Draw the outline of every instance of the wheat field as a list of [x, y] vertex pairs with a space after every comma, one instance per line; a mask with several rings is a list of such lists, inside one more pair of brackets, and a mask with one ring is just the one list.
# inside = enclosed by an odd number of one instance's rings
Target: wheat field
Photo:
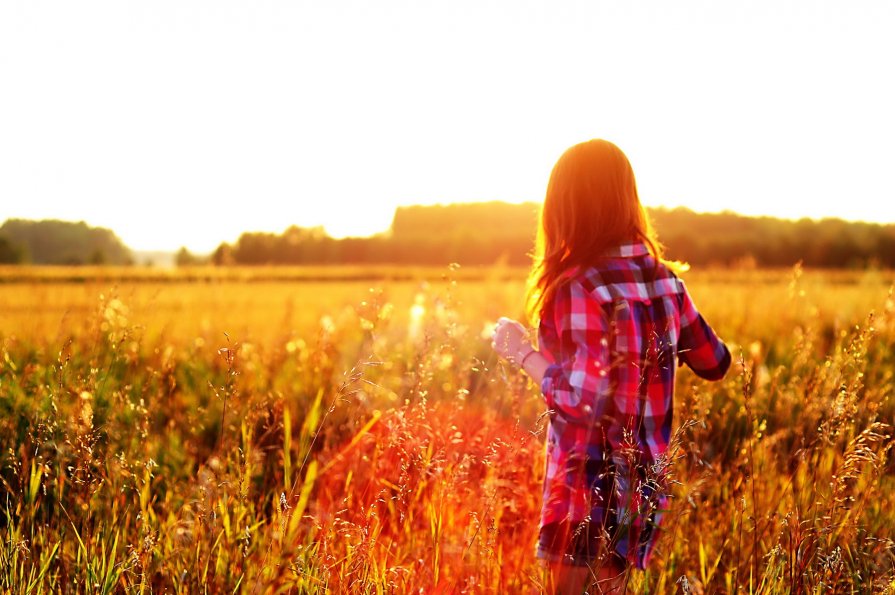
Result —
[[[519, 270], [469, 272], [452, 268], [439, 271], [260, 273], [177, 273], [160, 278], [95, 271], [83, 276], [30, 268], [0, 271], [0, 476], [4, 490], [0, 518], [0, 590], [18, 593], [539, 593], [546, 577], [534, 557], [543, 463], [544, 406], [535, 388], [492, 356], [488, 328], [501, 315], [521, 317], [524, 282]], [[736, 362], [724, 382], [709, 384], [683, 369], [678, 376], [672, 498], [652, 567], [629, 577], [630, 593], [895, 593], [895, 468], [891, 460], [895, 363], [895, 303], [891, 272], [825, 272], [796, 270], [693, 271], [684, 276], [697, 305], [730, 346]]]

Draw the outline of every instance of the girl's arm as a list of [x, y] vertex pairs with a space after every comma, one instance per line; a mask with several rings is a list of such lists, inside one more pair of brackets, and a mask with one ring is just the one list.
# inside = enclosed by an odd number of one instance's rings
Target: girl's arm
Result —
[[678, 353], [681, 363], [685, 363], [699, 376], [708, 380], [719, 380], [725, 375], [731, 364], [731, 356], [728, 348], [697, 310], [682, 281], [680, 281], [682, 291], [679, 298], [681, 303], [680, 320], [681, 324], [678, 348]]
[[565, 284], [556, 294], [551, 318], [541, 321], [541, 325], [554, 324], [575, 348], [574, 353], [567, 353], [556, 360], [534, 349], [528, 340], [526, 330], [520, 323], [502, 318], [495, 328], [492, 344], [498, 355], [521, 367], [539, 386], [549, 409], [557, 411], [570, 419], [589, 422], [603, 414], [609, 400], [602, 398], [609, 390], [609, 366], [606, 321], [599, 303], [578, 283]]
[[533, 381], [540, 386], [542, 382], [546, 370], [550, 363], [538, 350], [533, 350], [530, 354], [524, 358], [521, 364], [522, 370], [526, 372]]
[[519, 322], [506, 318], [500, 318], [496, 326], [492, 338], [492, 346], [499, 356], [517, 365], [524, 371], [540, 386], [546, 370], [550, 363], [545, 356], [533, 347], [528, 339], [528, 334], [526, 330]]

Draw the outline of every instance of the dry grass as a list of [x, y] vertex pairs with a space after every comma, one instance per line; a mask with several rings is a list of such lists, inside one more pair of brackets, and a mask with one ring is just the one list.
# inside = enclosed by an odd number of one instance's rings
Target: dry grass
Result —
[[[154, 282], [158, 283], [181, 282], [246, 282], [270, 281], [291, 282], [381, 280], [439, 280], [445, 277], [444, 267], [375, 265], [235, 266], [218, 267], [210, 265], [175, 267], [111, 266], [72, 266], [50, 265], [32, 266], [0, 265], [0, 283], [52, 283], [56, 282], [103, 283]], [[525, 278], [527, 270], [513, 266], [490, 267], [473, 266], [453, 270], [452, 277], [456, 279], [479, 280], [496, 275], [505, 278]]]
[[[75, 284], [29, 278], [0, 283], [0, 477], [4, 489], [0, 559], [0, 589], [7, 592], [271, 593], [538, 592], [543, 576], [533, 556], [541, 478], [543, 409], [535, 389], [495, 362], [481, 334], [490, 320], [521, 311], [521, 278], [441, 272], [433, 281], [361, 280], [333, 282], [227, 278], [201, 282], [107, 277]], [[754, 271], [687, 275], [696, 302], [734, 348], [740, 362], [724, 382], [708, 385], [685, 371], [679, 377], [677, 415], [681, 427], [674, 466], [674, 495], [653, 567], [632, 580], [633, 593], [881, 593], [895, 590], [893, 543], [895, 494], [891, 462], [895, 321], [889, 276]]]

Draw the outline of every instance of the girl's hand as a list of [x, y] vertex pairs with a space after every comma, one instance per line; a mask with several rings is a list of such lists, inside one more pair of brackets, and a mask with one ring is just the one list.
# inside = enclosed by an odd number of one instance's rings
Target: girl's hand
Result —
[[492, 337], [492, 347], [499, 356], [517, 365], [521, 365], [525, 357], [535, 351], [528, 339], [528, 333], [525, 327], [515, 320], [501, 317], [496, 324]]

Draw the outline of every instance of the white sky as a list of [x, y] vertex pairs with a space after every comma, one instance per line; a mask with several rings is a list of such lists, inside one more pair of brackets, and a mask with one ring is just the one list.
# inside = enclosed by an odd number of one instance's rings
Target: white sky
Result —
[[550, 168], [564, 148], [593, 136], [611, 139], [630, 155], [645, 204], [685, 205], [700, 211], [734, 210], [742, 213], [895, 221], [895, 1], [589, 1], [455, 0], [357, 1], [171, 0], [133, 1], [3, 0], [0, 4], [0, 222], [9, 217], [70, 219], [113, 228], [131, 248], [207, 251], [247, 230], [281, 231], [289, 225], [324, 225], [335, 235], [372, 233], [387, 227], [397, 204], [485, 200], [541, 200]]

